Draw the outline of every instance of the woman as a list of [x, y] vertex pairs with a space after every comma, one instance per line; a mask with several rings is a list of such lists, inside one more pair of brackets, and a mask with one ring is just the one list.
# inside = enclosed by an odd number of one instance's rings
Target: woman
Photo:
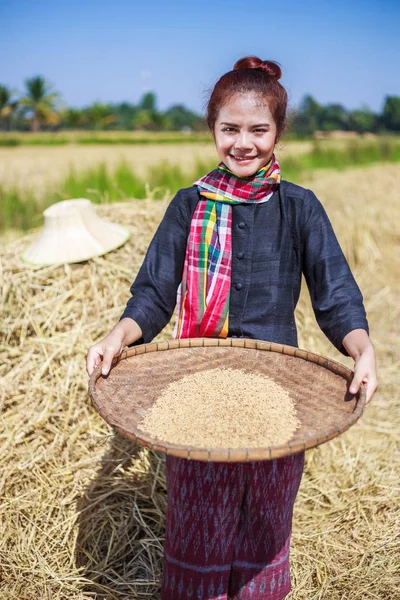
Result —
[[[106, 338], [89, 349], [87, 363], [88, 374], [103, 360], [102, 374], [108, 374], [113, 357], [119, 355], [126, 345], [151, 341], [169, 321], [174, 311], [178, 289], [178, 317], [175, 329], [175, 337], [242, 337], [259, 339], [296, 346], [297, 340], [294, 312], [299, 296], [302, 272], [306, 279], [318, 323], [335, 347], [355, 360], [355, 374], [349, 391], [354, 394], [366, 382], [368, 402], [377, 387], [375, 359], [361, 294], [344, 257], [323, 207], [311, 191], [282, 180], [274, 149], [285, 127], [287, 92], [279, 82], [282, 72], [276, 63], [247, 56], [236, 63], [233, 70], [222, 76], [215, 86], [208, 103], [207, 118], [221, 163], [189, 188], [180, 190], [172, 201], [151, 243], [140, 271], [131, 288], [132, 295], [119, 322]], [[162, 600], [191, 599], [225, 600], [229, 597], [243, 600], [282, 599], [290, 592], [289, 553], [293, 506], [303, 472], [304, 452], [276, 460], [242, 464], [206, 463], [166, 457], [168, 500]]]

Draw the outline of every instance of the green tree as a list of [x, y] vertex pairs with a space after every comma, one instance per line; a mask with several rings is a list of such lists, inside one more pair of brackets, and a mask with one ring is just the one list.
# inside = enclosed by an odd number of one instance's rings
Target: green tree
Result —
[[169, 120], [166, 115], [155, 110], [145, 109], [139, 109], [135, 114], [132, 121], [132, 124], [135, 129], [144, 130], [163, 131], [171, 129], [171, 125]]
[[80, 109], [69, 108], [62, 113], [62, 122], [64, 126], [74, 129], [78, 128], [83, 125], [85, 120], [84, 111]]
[[198, 129], [205, 128], [205, 124], [203, 119], [200, 116], [189, 110], [183, 105], [178, 104], [172, 106], [165, 112], [165, 116], [169, 119], [170, 125], [173, 130], [181, 130], [185, 128]]
[[321, 121], [323, 113], [323, 107], [310, 95], [306, 95], [301, 102], [293, 122], [293, 126], [296, 132], [302, 134], [309, 135], [315, 132], [316, 130], [321, 129]]
[[6, 129], [10, 124], [11, 118], [17, 107], [19, 101], [13, 100], [13, 92], [5, 86], [0, 85], [0, 125]]
[[116, 117], [113, 113], [112, 108], [110, 105], [98, 102], [95, 102], [84, 111], [85, 119], [89, 126], [97, 130], [102, 130], [116, 121]]
[[26, 91], [26, 95], [20, 99], [20, 104], [32, 115], [31, 120], [31, 131], [39, 131], [42, 124], [48, 122], [55, 122], [57, 119], [57, 103], [60, 99], [60, 95], [56, 92], [52, 91], [52, 87], [41, 75], [25, 80]]
[[354, 110], [349, 113], [349, 126], [350, 130], [355, 131], [359, 133], [372, 132], [376, 131], [378, 124], [379, 119], [377, 115], [368, 107], [363, 107], [363, 108]]
[[154, 92], [148, 92], [143, 95], [141, 100], [139, 104], [139, 108], [145, 110], [154, 111], [158, 110], [156, 108], [156, 96]]
[[386, 128], [391, 131], [400, 131], [400, 97], [396, 96], [386, 96], [383, 109], [382, 118], [383, 123]]
[[137, 106], [126, 102], [111, 106], [112, 112], [116, 116], [116, 120], [114, 124], [117, 128], [121, 129], [126, 130], [132, 129], [134, 117], [139, 110]]
[[154, 128], [155, 124], [155, 115], [154, 111], [147, 109], [139, 109], [134, 116], [133, 121], [133, 128], [141, 130], [146, 130]]
[[319, 127], [322, 131], [345, 130], [348, 128], [348, 114], [346, 110], [342, 105], [338, 104], [329, 104], [322, 107], [318, 117]]

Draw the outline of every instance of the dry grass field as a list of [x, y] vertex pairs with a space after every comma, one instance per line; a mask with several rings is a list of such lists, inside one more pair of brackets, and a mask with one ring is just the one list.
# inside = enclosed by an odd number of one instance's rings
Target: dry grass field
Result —
[[[0, 600], [142, 600], [159, 598], [164, 519], [166, 504], [163, 458], [115, 436], [94, 410], [88, 398], [85, 357], [88, 346], [106, 334], [118, 319], [145, 251], [166, 206], [164, 202], [136, 201], [96, 207], [101, 215], [130, 228], [131, 240], [117, 251], [82, 264], [62, 267], [30, 268], [19, 259], [24, 248], [35, 238], [35, 232], [2, 245], [0, 252], [1, 294], [0, 396], [1, 408], [0, 452], [2, 468], [0, 474]], [[400, 472], [399, 428], [400, 424], [400, 359], [398, 351], [399, 326], [400, 262], [400, 166], [380, 165], [337, 173], [319, 173], [308, 183], [326, 207], [363, 294], [378, 358], [380, 389], [359, 422], [346, 433], [306, 454], [306, 467], [295, 508], [291, 558], [293, 590], [289, 600], [400, 600], [399, 490]], [[352, 361], [339, 355], [319, 331], [312, 313], [307, 292], [303, 290], [297, 313], [301, 347], [324, 354], [350, 365]], [[56, 172], [79, 150], [82, 162], [92, 148], [35, 148], [38, 157], [46, 149], [48, 160], [62, 150]], [[171, 337], [171, 324], [157, 338]], [[34, 159], [24, 174], [35, 174]], [[96, 152], [119, 152], [97, 146]], [[34, 152], [30, 149], [15, 148], [16, 152]], [[125, 151], [144, 152], [136, 147]]]
[[216, 156], [214, 146], [211, 141], [197, 144], [151, 144], [127, 146], [123, 145], [89, 145], [80, 146], [76, 145], [62, 146], [20, 146], [13, 148], [0, 148], [0, 185], [7, 187], [15, 186], [20, 189], [47, 190], [60, 181], [66, 176], [70, 168], [80, 171], [96, 166], [103, 161], [111, 170], [123, 160], [139, 175], [143, 176], [147, 171], [148, 167], [162, 160], [167, 160], [171, 163], [178, 163], [188, 170], [194, 166], [196, 159], [209, 160]]
[[[122, 160], [140, 176], [144, 176], [150, 166], [165, 160], [172, 164], [179, 164], [183, 170], [192, 170], [196, 161], [207, 162], [217, 159], [214, 145], [211, 141], [195, 143], [124, 145], [87, 145], [47, 146], [18, 146], [14, 148], [0, 147], [0, 185], [6, 188], [15, 187], [20, 190], [32, 190], [38, 195], [57, 185], [67, 174], [70, 168], [80, 171], [96, 166], [103, 161], [112, 171]], [[303, 153], [310, 151], [313, 142], [281, 142], [277, 149], [278, 156]]]

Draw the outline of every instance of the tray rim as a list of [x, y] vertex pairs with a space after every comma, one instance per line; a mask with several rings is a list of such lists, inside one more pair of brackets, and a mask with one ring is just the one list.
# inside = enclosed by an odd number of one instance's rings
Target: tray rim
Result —
[[[344, 421], [341, 426], [337, 425], [323, 433], [280, 445], [257, 448], [206, 448], [186, 446], [170, 443], [152, 438], [137, 429], [137, 433], [125, 430], [121, 427], [111, 422], [110, 415], [104, 406], [100, 407], [97, 400], [96, 383], [101, 375], [102, 362], [95, 367], [90, 377], [88, 392], [93, 405], [102, 418], [118, 433], [124, 437], [154, 451], [168, 455], [186, 459], [213, 462], [244, 462], [276, 459], [313, 448], [333, 439], [350, 428], [362, 416], [366, 403], [366, 386], [362, 383], [359, 393], [355, 394], [356, 402], [354, 410]], [[131, 357], [149, 353], [179, 349], [206, 347], [214, 347], [237, 348], [272, 352], [290, 356], [314, 363], [342, 377], [349, 383], [355, 373], [351, 369], [339, 362], [316, 353], [293, 346], [249, 338], [186, 338], [153, 342], [142, 344], [123, 350], [121, 354], [113, 359], [111, 369], [118, 363]]]

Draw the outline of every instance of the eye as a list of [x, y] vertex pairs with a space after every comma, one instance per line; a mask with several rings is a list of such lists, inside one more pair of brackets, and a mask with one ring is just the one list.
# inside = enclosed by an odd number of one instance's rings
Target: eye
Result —
[[228, 132], [228, 133], [236, 131], [235, 130], [235, 128], [231, 127], [225, 127], [221, 130], [224, 132]]
[[268, 130], [265, 128], [256, 128], [254, 131], [257, 133], [266, 133]]

